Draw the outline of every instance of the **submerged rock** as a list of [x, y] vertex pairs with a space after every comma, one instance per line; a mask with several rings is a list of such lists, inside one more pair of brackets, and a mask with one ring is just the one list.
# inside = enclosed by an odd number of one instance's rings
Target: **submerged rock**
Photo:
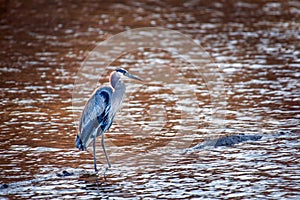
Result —
[[[206, 141], [199, 144], [191, 148], [187, 149], [186, 149], [185, 153], [189, 152], [194, 150], [201, 149], [208, 146], [216, 147], [225, 146], [232, 146], [239, 143], [247, 141], [255, 141], [259, 140], [264, 136], [266, 135], [262, 134], [236, 134], [234, 135], [225, 136], [215, 139]], [[289, 131], [278, 131], [278, 132], [274, 134], [271, 134], [268, 136], [277, 137], [284, 135], [289, 135], [293, 132]]]
[[233, 135], [221, 137], [213, 140], [209, 140], [199, 144], [191, 148], [186, 150], [186, 152], [192, 151], [194, 150], [201, 149], [208, 146], [218, 147], [223, 146], [232, 146], [239, 143], [251, 140], [255, 141], [261, 139], [262, 137], [262, 135], [249, 134], [235, 134], [237, 135]]
[[0, 189], [4, 189], [8, 188], [8, 186], [5, 182], [3, 185], [1, 185]]
[[251, 135], [239, 134], [237, 135], [233, 135], [222, 137], [218, 139], [215, 140], [215, 142], [214, 147], [223, 146], [231, 146], [239, 143], [242, 142], [251, 140], [254, 141], [258, 140], [262, 138], [262, 135]]
[[5, 189], [9, 187], [9, 185], [8, 184], [4, 184], [0, 186], [0, 189]]
[[66, 171], [65, 169], [62, 173], [58, 173], [57, 176], [59, 177], [63, 177], [70, 176], [74, 175], [74, 173]]

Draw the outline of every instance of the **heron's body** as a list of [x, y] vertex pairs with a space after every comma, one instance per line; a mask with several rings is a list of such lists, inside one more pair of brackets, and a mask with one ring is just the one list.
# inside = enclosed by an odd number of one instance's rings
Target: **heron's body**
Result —
[[97, 137], [102, 134], [109, 129], [112, 123], [113, 119], [109, 118], [111, 107], [111, 98], [113, 91], [111, 87], [98, 87], [94, 92], [91, 97], [87, 102], [82, 112], [79, 124], [79, 128], [80, 136], [78, 134], [76, 142], [76, 147], [81, 150], [86, 150], [95, 137]]
[[101, 144], [105, 154], [109, 167], [111, 166], [105, 149], [104, 140], [104, 134], [111, 126], [113, 122], [115, 116], [118, 110], [120, 109], [125, 92], [125, 85], [121, 79], [123, 75], [135, 79], [140, 80], [139, 78], [129, 74], [126, 70], [122, 69], [118, 69], [111, 73], [110, 78], [110, 86], [106, 86], [97, 88], [87, 102], [82, 112], [81, 117], [79, 123], [79, 132], [76, 138], [76, 147], [80, 150], [86, 150], [89, 145], [93, 142], [94, 159], [94, 163], [95, 171], [97, 171], [96, 162], [96, 156], [95, 152], [96, 144], [96, 137], [102, 136]]

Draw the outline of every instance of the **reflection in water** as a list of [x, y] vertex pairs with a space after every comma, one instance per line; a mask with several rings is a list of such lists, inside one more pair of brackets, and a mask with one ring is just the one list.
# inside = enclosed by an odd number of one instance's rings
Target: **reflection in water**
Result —
[[[142, 198], [272, 198], [289, 199], [299, 197], [300, 174], [299, 161], [299, 97], [300, 93], [299, 26], [300, 4], [296, 1], [281, 1], [277, 2], [261, 1], [230, 1], [225, 3], [221, 1], [151, 2], [97, 3], [90, 1], [73, 4], [68, 2], [26, 1], [2, 1], [0, 5], [1, 52], [0, 71], [1, 78], [0, 129], [0, 183], [1, 197], [14, 198], [77, 198], [111, 197], [132, 199], [138, 196]], [[223, 70], [227, 97], [225, 129], [209, 129], [213, 98], [202, 76], [194, 70], [189, 63], [163, 50], [146, 49], [129, 52], [113, 62], [106, 70], [122, 67], [141, 74], [149, 82], [136, 86], [129, 83], [128, 90], [133, 92], [126, 96], [125, 103], [110, 132], [106, 134], [107, 146], [112, 162], [112, 169], [107, 172], [106, 179], [93, 175], [93, 161], [91, 153], [77, 151], [74, 146], [76, 132], [76, 118], [82, 107], [72, 108], [72, 93], [74, 81], [78, 78], [77, 72], [81, 63], [98, 42], [127, 29], [146, 26], [160, 26], [177, 30], [188, 35], [198, 42], [212, 55]], [[185, 144], [195, 145], [209, 138], [239, 133], [260, 134], [271, 134], [281, 130], [290, 130], [294, 134], [277, 137], [271, 137], [230, 147], [210, 148], [183, 155]], [[102, 83], [107, 82], [107, 77], [88, 72]], [[83, 91], [84, 98], [74, 100], [84, 102], [91, 93]], [[104, 161], [102, 151], [97, 156]], [[190, 110], [198, 114], [188, 116]], [[186, 95], [187, 88], [193, 91]]]

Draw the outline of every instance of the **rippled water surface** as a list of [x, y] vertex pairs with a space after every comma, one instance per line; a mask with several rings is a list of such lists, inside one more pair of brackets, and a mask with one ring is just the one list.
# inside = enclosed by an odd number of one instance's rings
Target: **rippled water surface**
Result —
[[[101, 3], [90, 1], [79, 2], [41, 1], [8, 1], [0, 1], [0, 93], [1, 97], [0, 108], [0, 196], [5, 199], [34, 198], [64, 198], [160, 199], [200, 199], [232, 198], [245, 199], [298, 199], [300, 195], [300, 69], [300, 1], [293, 1], [194, 1], [179, 2], [141, 1], [110, 2]], [[91, 152], [79, 152], [74, 146], [80, 110], [97, 84], [82, 89], [80, 95], [74, 94], [75, 82], [83, 77], [99, 80], [102, 85], [107, 82], [110, 71], [118, 67], [123, 67], [144, 79], [144, 83], [127, 81], [127, 92], [123, 106], [110, 130], [104, 137], [113, 168], [96, 176], [93, 171], [93, 158]], [[220, 96], [214, 95], [207, 79], [200, 68], [164, 49], [147, 48], [135, 49], [122, 55], [106, 67], [95, 62], [95, 71], [81, 72], [81, 68], [98, 42], [103, 41], [118, 33], [134, 28], [156, 26], [176, 30], [190, 37], [202, 46], [221, 68], [216, 72], [222, 75], [224, 93]], [[242, 143], [231, 147], [207, 148], [183, 155], [185, 149], [211, 138], [238, 133], [264, 134], [261, 140]], [[99, 168], [107, 166], [99, 143], [97, 151]], [[214, 114], [216, 107], [226, 114], [216, 127]], [[273, 135], [282, 130], [292, 133], [278, 136]], [[174, 40], [171, 44], [181, 42]]]

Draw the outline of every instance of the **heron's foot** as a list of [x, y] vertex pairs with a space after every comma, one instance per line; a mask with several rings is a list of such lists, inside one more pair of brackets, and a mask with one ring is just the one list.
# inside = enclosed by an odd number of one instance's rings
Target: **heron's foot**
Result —
[[97, 165], [98, 164], [94, 163], [94, 169], [96, 174], [98, 174], [99, 170], [98, 171]]
[[102, 170], [101, 170], [103, 175], [105, 176], [105, 175], [109, 168], [107, 167], [103, 167]]
[[99, 171], [98, 171], [97, 175], [100, 176], [104, 177], [105, 180], [106, 178], [106, 172], [107, 172], [109, 168], [107, 167], [101, 167], [103, 168]]

